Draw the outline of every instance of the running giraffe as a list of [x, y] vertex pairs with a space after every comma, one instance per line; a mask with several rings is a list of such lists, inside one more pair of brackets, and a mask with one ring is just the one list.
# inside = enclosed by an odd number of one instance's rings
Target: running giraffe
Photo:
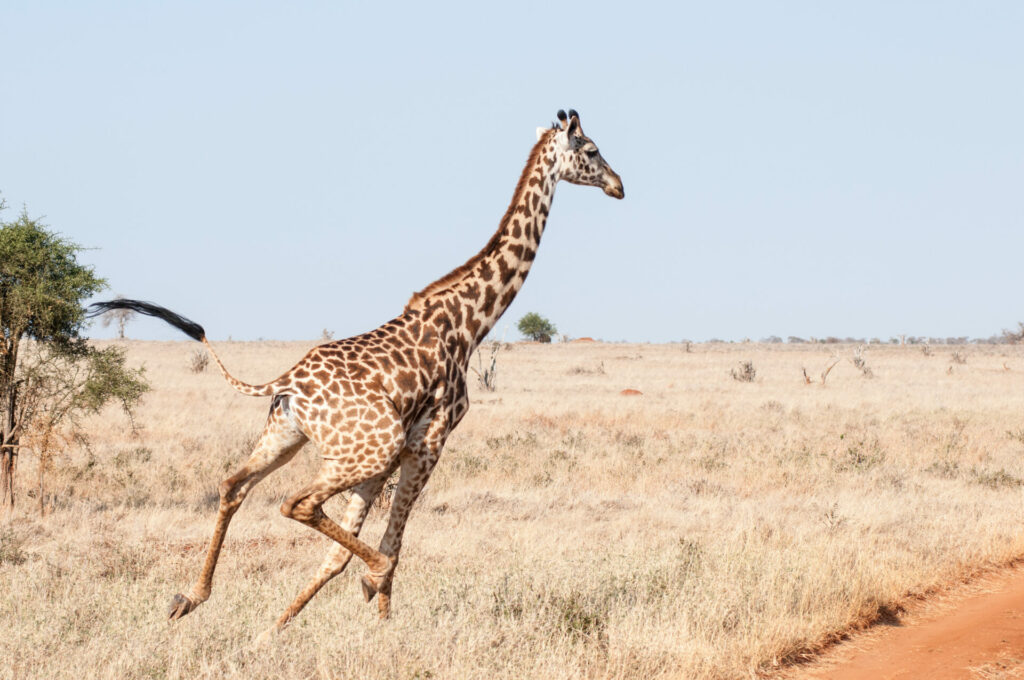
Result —
[[[219, 485], [220, 504], [215, 528], [199, 578], [188, 593], [173, 596], [168, 618], [179, 619], [209, 598], [215, 568], [229, 522], [251, 488], [270, 473], [290, 461], [308, 439], [318, 445], [323, 463], [315, 479], [283, 503], [281, 513], [325, 534], [336, 542], [315, 576], [265, 635], [282, 630], [320, 589], [347, 566], [353, 553], [366, 563], [369, 572], [362, 577], [362, 590], [367, 603], [377, 594], [380, 617], [389, 617], [392, 583], [407, 517], [436, 463], [447, 438], [469, 409], [465, 377], [471, 354], [509, 306], [531, 269], [558, 181], [601, 187], [610, 197], [624, 198], [622, 180], [605, 162], [593, 141], [583, 134], [577, 112], [558, 111], [559, 124], [537, 130], [538, 137], [497, 231], [477, 255], [411, 297], [402, 314], [370, 333], [317, 346], [281, 377], [262, 385], [245, 384], [230, 375], [208, 341], [201, 326], [162, 307], [141, 301], [121, 299], [91, 305], [91, 317], [115, 309], [129, 309], [165, 320], [207, 346], [228, 383], [244, 395], [273, 397], [266, 426], [249, 460]], [[392, 471], [401, 469], [389, 520], [378, 551], [357, 537], [369, 509]], [[333, 521], [321, 508], [331, 496], [351, 488], [353, 495], [340, 522]]]

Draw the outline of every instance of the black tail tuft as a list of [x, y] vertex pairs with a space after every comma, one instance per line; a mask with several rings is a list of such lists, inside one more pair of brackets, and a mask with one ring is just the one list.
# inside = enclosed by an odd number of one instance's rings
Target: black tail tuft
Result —
[[88, 308], [86, 316], [92, 318], [116, 309], [128, 309], [142, 314], [159, 318], [182, 331], [195, 340], [200, 341], [205, 337], [205, 331], [200, 325], [165, 308], [152, 303], [121, 298], [109, 301], [91, 304]]

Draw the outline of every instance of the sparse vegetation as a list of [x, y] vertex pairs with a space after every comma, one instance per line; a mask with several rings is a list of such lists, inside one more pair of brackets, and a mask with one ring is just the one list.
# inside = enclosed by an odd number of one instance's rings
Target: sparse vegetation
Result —
[[[840, 360], [836, 355], [830, 358], [825, 367], [820, 374], [820, 384], [824, 386], [830, 373]], [[805, 367], [801, 367], [802, 374], [804, 379], [804, 383], [808, 385], [812, 384], [812, 381]]]
[[[315, 572], [329, 548], [325, 540], [279, 515], [280, 500], [306, 485], [319, 465], [312, 446], [254, 489], [230, 529], [210, 602], [169, 628], [162, 607], [169, 596], [192, 582], [201, 566], [220, 483], [245, 460], [266, 417], [267, 400], [238, 396], [216, 380], [196, 380], [183, 356], [188, 344], [108, 341], [94, 347], [123, 347], [131, 364], [145, 363], [154, 389], [138, 409], [139, 433], [128, 437], [112, 406], [82, 421], [91, 446], [73, 443], [48, 474], [58, 502], [44, 520], [20, 502], [9, 530], [0, 529], [0, 657], [14, 672], [47, 678], [110, 677], [213, 678], [244, 674], [255, 677], [481, 678], [719, 678], [770, 675], [774, 667], [906, 597], [1023, 554], [1024, 393], [1010, 389], [1001, 364], [1015, 349], [978, 344], [961, 379], [946, 380], [941, 364], [900, 346], [871, 346], [872, 381], [845, 359], [828, 374], [828, 389], [806, 388], [795, 379], [806, 365], [815, 386], [826, 358], [822, 345], [700, 345], [689, 355], [678, 345], [569, 344], [562, 348], [521, 345], [501, 354], [501, 390], [472, 390], [472, 407], [453, 436], [412, 516], [395, 585], [393, 619], [383, 626], [358, 592], [359, 563], [332, 582], [278, 641], [255, 652], [251, 643]], [[223, 359], [248, 377], [275, 376], [314, 343], [224, 343]], [[373, 508], [360, 536], [376, 545], [387, 521], [387, 498]], [[757, 366], [756, 389], [725, 378], [743, 360]], [[330, 517], [342, 518], [346, 501], [337, 498], [324, 508]], [[618, 391], [629, 384], [644, 388], [644, 398], [622, 398]], [[34, 456], [23, 465], [22, 488], [33, 485]]]
[[855, 349], [854, 354], [851, 360], [854, 365], [862, 374], [866, 378], [874, 378], [874, 371], [868, 366], [864, 357], [866, 346], [862, 345]]
[[838, 357], [833, 357], [828, 363], [821, 373], [821, 384], [825, 385], [829, 374], [832, 370], [840, 361]]
[[27, 535], [16, 533], [13, 527], [9, 526], [2, 526], [0, 529], [0, 567], [6, 564], [15, 566], [24, 564], [28, 559], [27, 553], [22, 549], [27, 541]]
[[192, 350], [189, 356], [189, 367], [192, 373], [199, 373], [203, 372], [207, 369], [209, 362], [209, 353], [203, 348]]
[[478, 367], [469, 367], [476, 373], [478, 381], [478, 386], [485, 391], [492, 392], [496, 390], [497, 356], [502, 345], [497, 341], [493, 341], [489, 343], [489, 359], [486, 367], [484, 366], [482, 356], [483, 346], [478, 347], [476, 353]]
[[1018, 328], [1015, 330], [1002, 330], [1002, 340], [1009, 344], [1017, 344], [1024, 341], [1024, 322], [1018, 322]]
[[756, 369], [751, 361], [741, 361], [738, 367], [731, 369], [730, 373], [733, 379], [741, 382], [745, 382], [749, 383], [754, 381], [756, 377]]
[[605, 375], [606, 373], [603, 360], [596, 365], [597, 366], [589, 367], [580, 365], [574, 366], [568, 370], [568, 375]]

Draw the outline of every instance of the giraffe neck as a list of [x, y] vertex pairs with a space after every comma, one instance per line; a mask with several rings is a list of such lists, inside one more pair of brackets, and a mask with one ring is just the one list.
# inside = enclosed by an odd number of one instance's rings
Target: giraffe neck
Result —
[[522, 286], [531, 267], [547, 220], [557, 181], [557, 156], [553, 148], [553, 131], [547, 131], [534, 147], [519, 180], [511, 202], [497, 230], [485, 247], [466, 263], [413, 296], [406, 308], [406, 312], [417, 310], [430, 317], [438, 313], [450, 321], [452, 332], [449, 349], [464, 363], [506, 310]]

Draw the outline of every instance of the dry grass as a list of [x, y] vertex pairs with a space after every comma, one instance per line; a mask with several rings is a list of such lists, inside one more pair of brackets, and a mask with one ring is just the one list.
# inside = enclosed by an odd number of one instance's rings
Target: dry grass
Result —
[[[971, 347], [969, 363], [952, 365], [951, 348], [869, 348], [865, 353], [875, 378], [867, 381], [852, 361], [854, 346], [720, 345], [515, 345], [499, 356], [501, 379], [496, 392], [474, 391], [472, 410], [454, 435], [410, 522], [395, 587], [393, 620], [383, 622], [360, 600], [357, 563], [322, 592], [279, 640], [258, 651], [250, 644], [278, 615], [312, 574], [327, 548], [325, 540], [277, 514], [277, 504], [313, 476], [317, 462], [311, 449], [255, 489], [231, 527], [210, 601], [175, 625], [164, 621], [165, 604], [196, 577], [217, 506], [217, 483], [245, 457], [266, 414], [267, 401], [236, 396], [215, 372], [192, 374], [187, 365], [192, 343], [127, 343], [132, 361], [146, 363], [154, 388], [137, 416], [143, 430], [134, 438], [116, 412], [92, 424], [92, 451], [69, 451], [52, 479], [56, 509], [43, 520], [32, 515], [36, 504], [22, 494], [21, 511], [0, 535], [0, 677], [200, 678], [229, 676], [299, 678], [738, 678], [766, 672], [856, 623], [872, 619], [903, 598], [1024, 553], [1024, 388], [1019, 350], [1007, 346]], [[239, 377], [255, 382], [273, 378], [303, 354], [309, 343], [222, 343], [217, 349]], [[826, 366], [836, 349], [842, 357], [824, 384], [805, 384], [801, 367]], [[757, 381], [740, 383], [729, 375], [740, 360], [757, 365]], [[386, 517], [375, 509], [363, 534], [372, 542], [380, 536]], [[20, 469], [23, 484], [34, 478], [34, 459], [27, 454]], [[639, 389], [644, 396], [620, 397], [624, 388]]]
[[1008, 656], [970, 669], [972, 680], [1005, 680], [1018, 679], [1024, 677], [1024, 660], [1013, 656]]

